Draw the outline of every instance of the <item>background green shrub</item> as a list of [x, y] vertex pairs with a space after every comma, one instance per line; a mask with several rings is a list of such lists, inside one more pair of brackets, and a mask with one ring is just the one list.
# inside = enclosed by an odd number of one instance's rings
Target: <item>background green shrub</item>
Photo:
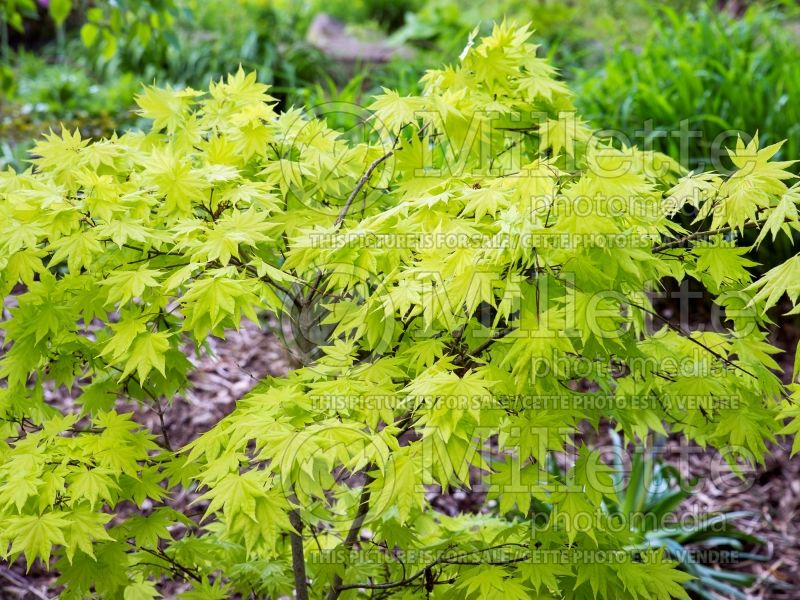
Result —
[[[765, 144], [787, 139], [782, 151], [784, 156], [797, 156], [800, 149], [800, 63], [798, 56], [797, 30], [786, 26], [786, 13], [753, 5], [740, 16], [702, 4], [697, 11], [685, 12], [663, 7], [654, 12], [652, 24], [644, 38], [619, 42], [605, 51], [603, 62], [597, 67], [578, 69], [575, 75], [580, 107], [587, 118], [600, 127], [620, 130], [640, 145], [645, 137], [640, 132], [649, 121], [654, 131], [647, 139], [652, 148], [667, 153], [692, 168], [700, 167], [710, 159], [725, 158], [722, 150], [738, 132], [753, 132], [757, 130]], [[683, 120], [688, 121], [688, 130], [700, 133], [702, 137], [686, 137], [686, 147], [681, 149], [682, 139], [671, 133], [680, 131]]]

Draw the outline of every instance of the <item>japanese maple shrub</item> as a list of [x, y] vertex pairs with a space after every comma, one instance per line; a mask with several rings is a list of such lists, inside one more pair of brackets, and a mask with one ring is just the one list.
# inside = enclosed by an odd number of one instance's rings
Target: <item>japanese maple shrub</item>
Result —
[[[753, 280], [748, 248], [736, 244], [742, 229], [760, 228], [758, 242], [797, 230], [798, 188], [788, 186], [787, 162], [769, 162], [777, 147], [758, 149], [757, 138], [730, 151], [735, 172], [688, 174], [661, 155], [613, 145], [593, 135], [574, 114], [570, 93], [528, 41], [530, 30], [503, 23], [484, 39], [471, 39], [456, 65], [426, 73], [422, 97], [401, 97], [388, 90], [371, 104], [373, 134], [356, 144], [298, 109], [277, 115], [266, 87], [241, 71], [203, 91], [145, 88], [137, 102], [153, 128], [92, 142], [75, 133], [49, 134], [34, 147], [28, 172], [0, 174], [1, 267], [4, 292], [0, 472], [0, 538], [3, 557], [57, 570], [64, 598], [153, 598], [164, 578], [185, 582], [183, 598], [295, 597], [606, 598], [684, 598], [687, 576], [658, 551], [646, 550], [611, 505], [616, 493], [608, 465], [577, 437], [608, 422], [628, 441], [673, 431], [698, 444], [722, 449], [732, 465], [760, 462], [776, 432], [798, 430], [797, 387], [782, 385], [767, 337], [767, 311], [786, 293], [793, 304], [800, 294], [800, 255]], [[283, 378], [263, 381], [226, 417], [183, 449], [171, 447], [166, 431], [149, 431], [114, 405], [133, 400], [163, 413], [168, 402], [189, 387], [187, 349], [259, 315], [270, 311], [293, 324], [293, 349], [306, 363]], [[691, 332], [658, 318], [649, 295], [667, 278], [700, 281], [725, 314], [724, 329]], [[480, 513], [448, 516], [432, 509], [425, 490], [466, 487], [477, 477], [489, 488], [489, 501]], [[669, 218], [689, 202], [700, 210], [695, 230], [685, 232]], [[73, 405], [59, 411], [48, 402], [54, 388], [69, 389]], [[548, 469], [548, 456], [575, 449], [566, 472]], [[196, 495], [193, 506], [173, 502], [182, 489]]]

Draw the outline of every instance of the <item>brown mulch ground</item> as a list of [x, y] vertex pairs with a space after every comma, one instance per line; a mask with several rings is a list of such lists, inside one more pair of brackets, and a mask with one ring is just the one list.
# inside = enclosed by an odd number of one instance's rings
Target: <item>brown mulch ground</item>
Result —
[[[226, 339], [212, 338], [210, 342], [212, 354], [199, 357], [194, 355], [192, 359], [196, 367], [190, 376], [191, 388], [185, 396], [176, 398], [171, 405], [164, 410], [164, 418], [172, 447], [179, 448], [209, 429], [223, 417], [232, 411], [237, 400], [241, 398], [264, 377], [285, 375], [290, 367], [290, 361], [280, 342], [270, 331], [275, 325], [270, 321], [265, 328], [243, 319], [240, 331], [230, 331]], [[159, 416], [154, 412], [139, 409], [137, 419], [156, 432], [160, 431]]]
[[757, 600], [797, 600], [800, 596], [800, 459], [789, 460], [788, 451], [791, 447], [791, 441], [784, 438], [779, 445], [773, 446], [765, 467], [748, 474], [741, 480], [736, 479], [720, 458], [712, 452], [691, 457], [688, 466], [690, 475], [701, 477], [699, 489], [683, 504], [682, 509], [696, 515], [712, 512], [749, 511], [753, 515], [735, 521], [740, 529], [763, 540], [763, 545], [752, 549], [764, 560], [743, 562], [732, 568], [756, 574], [758, 579], [748, 592], [750, 598]]

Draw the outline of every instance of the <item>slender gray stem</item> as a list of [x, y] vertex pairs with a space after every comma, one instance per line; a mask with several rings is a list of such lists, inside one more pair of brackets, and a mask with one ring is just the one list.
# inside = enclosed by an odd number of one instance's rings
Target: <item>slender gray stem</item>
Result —
[[358, 181], [355, 187], [349, 195], [345, 204], [339, 214], [335, 222], [334, 227], [338, 229], [344, 221], [355, 198], [367, 182], [376, 168], [383, 162], [394, 154], [394, 147], [393, 149], [376, 159], [371, 163]]
[[[363, 486], [356, 515], [343, 544], [345, 550], [350, 550], [354, 545], [358, 539], [359, 534], [364, 521], [369, 510], [370, 496], [371, 492], [368, 486], [372, 482], [372, 478], [367, 475], [367, 480]], [[343, 590], [342, 586], [343, 580], [337, 573], [334, 577], [329, 591], [325, 600], [337, 600]]]

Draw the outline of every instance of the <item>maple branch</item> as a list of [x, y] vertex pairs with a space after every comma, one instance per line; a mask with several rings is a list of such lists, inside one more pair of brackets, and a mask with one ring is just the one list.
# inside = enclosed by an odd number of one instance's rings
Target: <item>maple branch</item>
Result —
[[[400, 137], [400, 133], [408, 124], [401, 127], [394, 139], [391, 150], [372, 161], [360, 178], [348, 197], [337, 218], [334, 224], [334, 230], [338, 230], [343, 223], [348, 213], [355, 198], [368, 181], [376, 168], [395, 153]], [[301, 299], [302, 304], [309, 304], [319, 288], [323, 275], [321, 270], [315, 280], [307, 297]]]
[[292, 567], [295, 584], [295, 593], [297, 600], [308, 600], [308, 583], [306, 575], [302, 533], [303, 525], [298, 509], [290, 510], [288, 515], [290, 523], [295, 531], [290, 531], [290, 542], [292, 558]]
[[654, 311], [626, 299], [626, 303], [647, 313], [655, 317], [672, 330], [678, 333], [686, 339], [707, 351], [715, 357], [731, 367], [739, 370], [753, 378], [757, 379], [756, 375], [748, 370], [733, 362], [729, 359], [702, 342], [694, 338], [687, 332], [680, 327], [674, 324], [665, 317]]
[[[680, 327], [675, 325], [665, 317], [654, 311], [626, 299], [626, 303], [647, 313], [653, 316], [663, 323], [669, 328], [710, 353], [716, 358], [732, 368], [737, 369], [751, 377], [756, 378], [755, 374], [735, 363], [728, 358], [717, 352], [707, 345], [695, 338], [691, 337], [690, 333], [685, 331]], [[505, 337], [514, 332], [518, 328], [508, 327], [502, 330], [496, 331], [492, 337], [481, 344], [473, 350], [467, 352], [467, 356], [476, 356], [482, 353], [497, 341]]]
[[290, 297], [292, 296], [292, 292], [287, 288], [266, 275], [262, 276], [258, 276], [257, 268], [251, 265], [246, 264], [239, 260], [231, 256], [230, 263], [238, 267], [243, 267], [250, 275], [254, 276], [265, 283], [272, 286], [277, 290]]
[[171, 453], [173, 450], [168, 431], [168, 428], [165, 422], [165, 416], [163, 407], [159, 399], [155, 399], [155, 410], [158, 416], [163, 439], [166, 447]]
[[498, 330], [493, 333], [492, 337], [481, 344], [474, 349], [467, 352], [467, 356], [475, 356], [479, 355], [499, 340], [506, 337], [517, 329], [512, 327], [507, 327], [501, 330]]
[[489, 165], [489, 171], [490, 173], [496, 160], [506, 153], [515, 148], [518, 144], [518, 140], [513, 141], [513, 142], [491, 158]]
[[[344, 541], [343, 546], [346, 551], [350, 550], [357, 541], [360, 531], [369, 509], [370, 498], [371, 492], [368, 486], [374, 479], [367, 474], [359, 500], [358, 508], [353, 522]], [[325, 600], [336, 600], [346, 587], [342, 586], [343, 581], [340, 575], [336, 574], [333, 579], [330, 589]]]
[[393, 352], [397, 351], [401, 343], [409, 329], [411, 324], [416, 318], [422, 314], [421, 312], [415, 315], [409, 319], [409, 316], [414, 307], [412, 304], [408, 309], [403, 317], [404, 324], [403, 328], [393, 349]]
[[[449, 556], [442, 556], [413, 574], [396, 581], [376, 584], [369, 583], [349, 584], [340, 586], [341, 591], [352, 589], [366, 589], [377, 590], [388, 589], [405, 586], [411, 583], [430, 572], [435, 567], [439, 565], [490, 565], [497, 566], [517, 563], [530, 559], [528, 555], [493, 561], [461, 560], [473, 555], [509, 547], [520, 547], [528, 549], [527, 545], [510, 542], [478, 550], [464, 552]], [[432, 581], [433, 584], [446, 582]], [[448, 584], [454, 581], [448, 580]]]
[[[731, 232], [736, 228], [732, 226], [728, 226], [714, 230], [700, 231], [689, 234], [675, 240], [661, 244], [652, 248], [652, 252], [657, 253], [665, 250], [682, 246], [688, 242], [719, 234]], [[754, 228], [763, 225], [765, 221], [756, 221], [745, 224], [743, 228]]]
[[334, 228], [338, 229], [344, 221], [355, 198], [370, 178], [375, 169], [382, 163], [393, 155], [400, 137], [398, 133], [394, 140], [393, 145], [391, 150], [374, 160], [370, 164], [358, 181], [355, 187], [348, 197], [334, 224]]
[[187, 578], [198, 582], [202, 582], [202, 577], [194, 570], [181, 564], [176, 560], [169, 556], [161, 549], [154, 550], [140, 546], [137, 548], [164, 561], [170, 565], [173, 571], [182, 573], [184, 578]]

